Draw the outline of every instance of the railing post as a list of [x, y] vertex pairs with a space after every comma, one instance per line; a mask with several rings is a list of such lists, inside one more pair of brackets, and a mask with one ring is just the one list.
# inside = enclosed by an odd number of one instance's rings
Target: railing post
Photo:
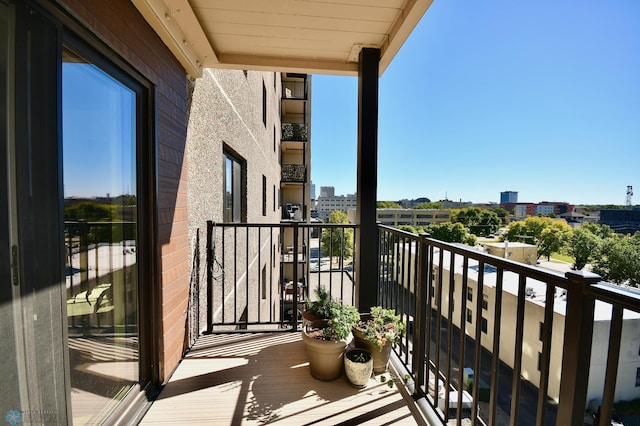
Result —
[[415, 289], [415, 314], [412, 333], [413, 335], [413, 350], [412, 367], [415, 378], [414, 392], [413, 397], [417, 399], [424, 396], [423, 386], [428, 387], [425, 381], [425, 360], [426, 312], [426, 308], [425, 304], [429, 300], [427, 292], [428, 263], [427, 254], [428, 253], [426, 239], [429, 234], [421, 234], [419, 237], [417, 250], [418, 256], [418, 282]]
[[585, 271], [570, 271], [565, 274], [567, 281], [567, 302], [566, 309], [562, 366], [558, 412], [557, 425], [569, 425], [580, 426], [584, 424], [584, 420], [592, 345], [595, 299], [584, 292], [585, 288], [600, 281], [601, 276]]
[[298, 282], [299, 278], [298, 269], [298, 256], [299, 240], [298, 242], [299, 234], [299, 223], [294, 221], [293, 226], [293, 254], [294, 258], [293, 263], [293, 271], [292, 298], [293, 302], [292, 311], [292, 316], [293, 330], [298, 332]]
[[206, 268], [207, 272], [206, 276], [207, 300], [207, 334], [212, 333], [213, 319], [213, 269], [213, 251], [212, 247], [213, 223], [212, 221], [207, 221], [207, 229], [206, 252]]

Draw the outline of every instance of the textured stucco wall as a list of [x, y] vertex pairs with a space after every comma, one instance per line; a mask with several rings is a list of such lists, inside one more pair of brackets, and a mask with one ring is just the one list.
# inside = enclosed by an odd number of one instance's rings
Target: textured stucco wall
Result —
[[[192, 100], [187, 139], [188, 166], [189, 244], [189, 258], [191, 266], [191, 288], [197, 291], [201, 304], [200, 312], [193, 314], [200, 317], [199, 329], [206, 328], [206, 221], [222, 222], [223, 218], [223, 187], [224, 145], [228, 146], [246, 162], [246, 218], [248, 223], [278, 223], [280, 218], [278, 199], [280, 183], [280, 108], [281, 86], [279, 73], [207, 69], [196, 82]], [[262, 240], [260, 266], [250, 258], [249, 285], [252, 296], [258, 284], [256, 268], [262, 268], [269, 260], [269, 254], [273, 252], [273, 245]], [[267, 181], [267, 214], [263, 217], [263, 175]], [[267, 94], [267, 124], [263, 124], [263, 84]], [[257, 253], [257, 239], [250, 239], [250, 253]], [[227, 280], [231, 279], [231, 265], [229, 261], [224, 267]], [[200, 269], [196, 271], [194, 258], [200, 256]], [[245, 277], [236, 279], [241, 282], [239, 287], [245, 288]], [[243, 258], [238, 265], [238, 269], [243, 270], [245, 264]], [[199, 247], [195, 244], [199, 229]], [[217, 231], [218, 240], [221, 232]]]

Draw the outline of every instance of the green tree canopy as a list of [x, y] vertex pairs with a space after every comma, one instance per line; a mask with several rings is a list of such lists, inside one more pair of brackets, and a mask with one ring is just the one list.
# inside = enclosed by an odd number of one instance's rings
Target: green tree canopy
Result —
[[608, 237], [603, 240], [600, 248], [599, 255], [593, 259], [593, 271], [601, 276], [604, 281], [612, 282], [617, 284], [626, 283], [637, 287], [640, 283], [640, 235], [637, 233], [632, 237], [628, 235], [614, 234]]
[[494, 211], [472, 207], [452, 210], [451, 221], [454, 223], [459, 223], [468, 228], [471, 233], [478, 236], [487, 236], [498, 231], [502, 222], [498, 216]]
[[376, 207], [379, 208], [402, 208], [402, 206], [396, 202], [394, 201], [379, 201], [376, 203]]
[[113, 217], [113, 210], [110, 205], [89, 201], [84, 201], [79, 203], [65, 206], [65, 220], [73, 221], [82, 220], [89, 222], [106, 221], [111, 221]]
[[552, 226], [555, 221], [552, 219], [547, 217], [529, 216], [524, 221], [512, 222], [506, 235], [509, 241], [519, 241], [531, 244], [539, 244], [543, 230], [548, 227]]
[[568, 252], [574, 259], [573, 269], [580, 270], [597, 257], [602, 243], [602, 239], [600, 236], [593, 232], [591, 227], [584, 225], [574, 230], [568, 245]]
[[443, 209], [443, 203], [441, 202], [422, 202], [413, 206], [413, 209]]
[[546, 256], [548, 260], [550, 260], [551, 254], [555, 252], [563, 252], [571, 238], [572, 232], [572, 228], [568, 225], [560, 221], [555, 221], [542, 230], [538, 242], [538, 247], [537, 251], [538, 255], [538, 259], [543, 256]]
[[[337, 228], [331, 227], [322, 229], [321, 242], [321, 248], [324, 254], [330, 256], [337, 256], [350, 257], [353, 255], [354, 241], [354, 232], [352, 228]], [[328, 223], [333, 224], [349, 224], [347, 214], [341, 211], [335, 210], [330, 215]]]
[[461, 223], [456, 223], [446, 222], [444, 223], [428, 225], [425, 229], [433, 238], [447, 242], [468, 244], [474, 247], [477, 243], [477, 239], [474, 235], [470, 235]]

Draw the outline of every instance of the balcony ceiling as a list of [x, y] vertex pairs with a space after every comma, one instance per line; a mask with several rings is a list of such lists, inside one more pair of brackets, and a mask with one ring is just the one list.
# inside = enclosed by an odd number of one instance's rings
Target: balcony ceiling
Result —
[[381, 48], [380, 75], [384, 71], [430, 5], [433, 0], [131, 0], [189, 73], [196, 78], [204, 68], [225, 68], [347, 75], [358, 75], [358, 56], [362, 47]]

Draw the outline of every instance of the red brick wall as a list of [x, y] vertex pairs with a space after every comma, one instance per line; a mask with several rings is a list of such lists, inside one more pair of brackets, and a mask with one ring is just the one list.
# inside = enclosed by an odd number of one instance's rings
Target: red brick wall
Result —
[[[120, 56], [153, 83], [156, 87], [156, 123], [158, 147], [158, 203], [157, 208], [159, 231], [157, 239], [161, 252], [161, 293], [162, 301], [160, 330], [153, 330], [160, 335], [160, 378], [164, 381], [177, 365], [182, 355], [186, 330], [184, 313], [187, 307], [188, 293], [187, 183], [186, 144], [187, 119], [186, 90], [186, 75], [184, 70], [130, 2], [126, 0], [58, 0], [59, 4], [82, 22]], [[143, 302], [145, 295], [141, 295]]]

